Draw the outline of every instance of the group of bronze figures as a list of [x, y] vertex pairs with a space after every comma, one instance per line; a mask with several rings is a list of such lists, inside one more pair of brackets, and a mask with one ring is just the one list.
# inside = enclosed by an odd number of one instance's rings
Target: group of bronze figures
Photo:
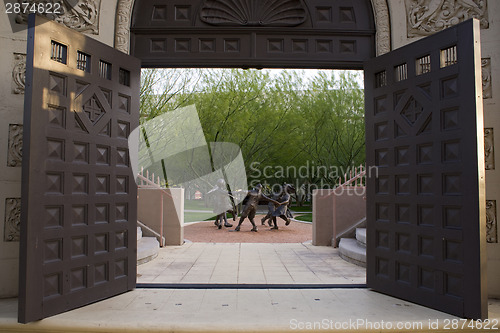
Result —
[[[273, 194], [272, 199], [263, 193], [263, 186], [259, 183], [256, 187], [248, 192], [243, 202], [243, 206], [238, 224], [234, 230], [239, 231], [242, 224], [247, 217], [252, 225], [251, 231], [258, 232], [257, 226], [254, 220], [259, 202], [263, 201], [268, 202], [268, 211], [265, 217], [261, 218], [261, 224], [265, 225], [267, 219], [271, 229], [278, 230], [277, 219], [279, 217], [285, 221], [285, 225], [288, 226], [293, 216], [289, 208], [291, 201], [291, 194], [295, 192], [295, 188], [289, 184], [285, 184], [281, 187], [281, 191]], [[223, 179], [219, 179], [216, 186], [212, 190], [207, 193], [212, 198], [213, 210], [217, 215], [214, 223], [220, 230], [223, 226], [230, 229], [233, 225], [227, 222], [227, 213], [231, 213], [233, 217], [233, 221], [236, 221], [237, 210], [234, 204], [235, 197], [226, 189], [226, 184]]]

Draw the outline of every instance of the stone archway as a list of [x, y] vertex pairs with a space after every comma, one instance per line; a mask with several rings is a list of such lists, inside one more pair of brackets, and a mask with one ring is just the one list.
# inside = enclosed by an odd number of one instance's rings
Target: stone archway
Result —
[[[371, 0], [376, 31], [376, 56], [389, 52], [391, 49], [390, 17], [388, 5], [386, 0]], [[134, 7], [135, 0], [119, 0], [117, 6], [115, 22], [115, 32], [114, 47], [123, 52], [128, 54], [130, 51], [130, 30], [133, 7]]]

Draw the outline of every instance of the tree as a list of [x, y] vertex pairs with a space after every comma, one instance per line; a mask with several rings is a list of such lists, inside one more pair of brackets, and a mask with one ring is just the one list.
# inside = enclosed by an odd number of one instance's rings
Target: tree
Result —
[[[322, 183], [334, 187], [340, 174], [331, 170], [345, 170], [350, 167], [364, 163], [364, 102], [363, 91], [358, 85], [359, 78], [351, 73], [336, 74], [332, 71], [321, 71], [310, 83], [303, 79], [303, 72], [284, 71], [274, 77], [266, 70], [217, 69], [170, 70], [145, 70], [141, 93], [141, 116], [145, 119], [150, 119], [158, 115], [183, 106], [195, 104], [207, 142], [230, 142], [240, 146], [243, 155], [249, 179], [274, 184], [288, 182], [305, 189], [300, 201], [309, 195], [309, 185]], [[264, 170], [272, 170], [265, 175], [262, 179]]]

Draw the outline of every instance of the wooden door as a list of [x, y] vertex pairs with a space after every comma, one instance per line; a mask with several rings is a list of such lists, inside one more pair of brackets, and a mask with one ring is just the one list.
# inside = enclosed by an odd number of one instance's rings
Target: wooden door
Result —
[[22, 193], [19, 321], [24, 323], [40, 319], [131, 290], [136, 286], [136, 240], [137, 190], [130, 167], [127, 137], [131, 130], [138, 126], [139, 112], [140, 61], [134, 58], [52, 21], [32, 15], [29, 20], [26, 91], [25, 102]]
[[367, 285], [374, 290], [459, 316], [478, 319], [487, 317], [485, 225], [484, 156], [479, 22], [471, 20], [369, 61], [365, 65], [366, 137], [367, 166], [378, 166], [378, 173], [370, 172], [367, 183]]

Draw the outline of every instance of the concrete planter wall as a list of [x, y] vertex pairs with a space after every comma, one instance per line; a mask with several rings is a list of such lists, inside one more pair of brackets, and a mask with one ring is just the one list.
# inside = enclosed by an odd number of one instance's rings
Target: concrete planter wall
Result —
[[178, 188], [167, 189], [147, 188], [139, 188], [138, 193], [138, 220], [165, 238], [165, 245], [182, 245], [184, 242], [184, 189]]
[[332, 239], [336, 239], [337, 235], [342, 233], [351, 227], [357, 222], [366, 216], [365, 187], [357, 186], [358, 187], [349, 186], [345, 187], [339, 187], [335, 189], [319, 189], [313, 191], [313, 245], [323, 246], [337, 245], [332, 243]]

